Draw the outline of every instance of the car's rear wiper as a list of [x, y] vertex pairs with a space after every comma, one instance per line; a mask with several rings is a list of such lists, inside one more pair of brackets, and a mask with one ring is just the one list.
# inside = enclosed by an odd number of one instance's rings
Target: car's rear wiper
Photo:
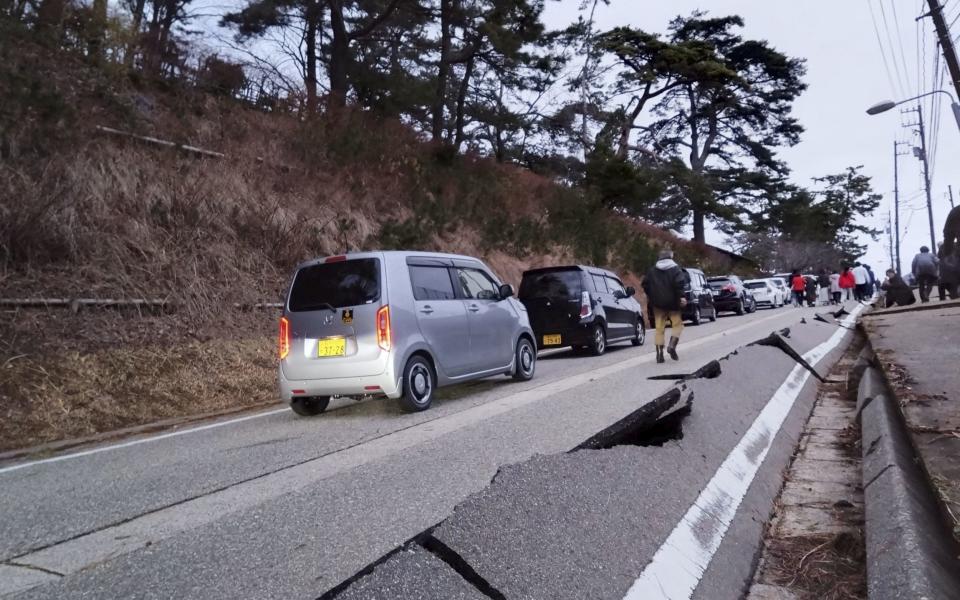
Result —
[[330, 310], [332, 312], [336, 313], [337, 309], [330, 304], [331, 303], [322, 302], [318, 303], [302, 307], [301, 306], [299, 310], [303, 311], [312, 310], [323, 308]]

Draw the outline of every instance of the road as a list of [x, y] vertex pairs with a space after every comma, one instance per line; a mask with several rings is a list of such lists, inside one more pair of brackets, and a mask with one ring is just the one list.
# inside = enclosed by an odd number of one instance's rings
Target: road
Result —
[[[680, 363], [654, 364], [651, 332], [645, 347], [613, 346], [601, 358], [561, 352], [541, 357], [534, 380], [520, 383], [501, 377], [443, 390], [431, 411], [404, 415], [391, 401], [339, 402], [317, 419], [303, 419], [286, 410], [271, 410], [30, 461], [0, 465], [0, 596], [26, 598], [316, 598], [423, 531], [447, 519], [458, 505], [487, 487], [502, 467], [568, 451], [668, 390], [675, 383], [647, 377], [692, 370], [784, 327], [795, 330], [791, 343], [802, 353], [829, 339], [837, 326], [812, 323], [814, 310], [786, 308], [728, 317], [684, 330]], [[662, 448], [670, 469], [652, 460], [630, 466], [652, 492], [626, 508], [644, 517], [649, 534], [628, 562], [636, 578], [681, 519], [722, 461], [733, 453], [741, 436], [795, 363], [784, 354], [760, 354], [720, 402], [697, 401], [682, 442]], [[792, 427], [803, 422], [799, 406], [772, 444], [770, 455], [757, 477], [763, 481], [761, 498], [746, 497], [751, 513], [737, 515], [762, 526], [765, 503], [771, 502], [779, 485], [779, 467], [792, 453]], [[744, 548], [725, 550], [723, 544], [697, 590], [700, 595], [723, 588], [725, 560], [740, 561], [727, 576], [742, 578]], [[739, 395], [737, 386], [752, 386], [764, 393]], [[674, 447], [703, 458], [696, 463], [682, 457]], [[734, 519], [730, 535], [735, 539], [739, 521]], [[656, 458], [658, 448], [643, 448]], [[613, 597], [604, 590], [595, 597]]]

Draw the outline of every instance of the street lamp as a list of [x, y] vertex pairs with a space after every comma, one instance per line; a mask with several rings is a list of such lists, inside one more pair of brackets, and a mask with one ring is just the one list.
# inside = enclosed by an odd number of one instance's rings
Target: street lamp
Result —
[[914, 97], [899, 101], [886, 100], [869, 107], [866, 111], [868, 115], [874, 115], [885, 112], [899, 105], [910, 102], [928, 96], [939, 93], [946, 94], [951, 100], [951, 108], [959, 130], [960, 128], [960, 104], [958, 104], [950, 93], [944, 90], [934, 90]]

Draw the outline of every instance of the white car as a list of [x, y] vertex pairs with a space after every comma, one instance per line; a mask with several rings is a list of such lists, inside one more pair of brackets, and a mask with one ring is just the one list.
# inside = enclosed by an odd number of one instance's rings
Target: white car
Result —
[[791, 301], [792, 295], [788, 284], [789, 278], [787, 277], [774, 276], [774, 277], [767, 278], [780, 293], [780, 305], [782, 306], [786, 305]]
[[774, 283], [768, 279], [755, 279], [744, 281], [744, 287], [753, 295], [755, 302], [758, 307], [765, 306], [772, 308], [776, 308], [782, 306], [784, 302], [784, 298], [782, 293]]

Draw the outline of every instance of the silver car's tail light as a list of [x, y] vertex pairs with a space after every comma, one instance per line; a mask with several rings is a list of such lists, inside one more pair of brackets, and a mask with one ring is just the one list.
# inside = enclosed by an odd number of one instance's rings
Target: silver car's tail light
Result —
[[385, 351], [389, 351], [392, 346], [392, 335], [389, 305], [385, 305], [378, 310], [376, 317], [376, 322], [377, 342], [379, 347]]
[[290, 327], [288, 319], [281, 317], [279, 324], [278, 349], [279, 358], [282, 360], [288, 356], [290, 349]]

